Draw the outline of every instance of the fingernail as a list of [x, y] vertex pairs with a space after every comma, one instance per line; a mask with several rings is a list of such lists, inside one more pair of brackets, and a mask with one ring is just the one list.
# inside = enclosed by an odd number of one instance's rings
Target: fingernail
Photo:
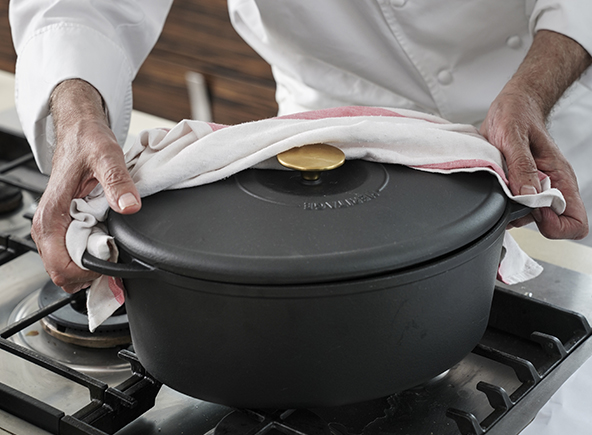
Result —
[[520, 195], [533, 195], [537, 194], [537, 191], [535, 187], [530, 185], [523, 185], [520, 190]]
[[138, 202], [135, 196], [131, 193], [125, 193], [119, 198], [118, 203], [119, 206], [121, 210], [125, 210], [127, 208], [132, 207], [138, 204]]

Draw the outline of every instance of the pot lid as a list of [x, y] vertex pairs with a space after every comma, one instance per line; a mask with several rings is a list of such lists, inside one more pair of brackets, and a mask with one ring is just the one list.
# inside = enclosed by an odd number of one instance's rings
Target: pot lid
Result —
[[143, 199], [142, 211], [132, 215], [110, 213], [108, 225], [119, 247], [138, 259], [154, 267], [190, 277], [223, 282], [257, 284], [298, 284], [337, 281], [391, 272], [418, 265], [456, 251], [488, 232], [503, 217], [507, 200], [496, 178], [486, 172], [460, 173], [446, 175], [419, 171], [404, 166], [352, 160], [335, 169], [324, 172], [316, 180], [301, 176], [300, 172], [287, 170], [248, 169], [219, 182], [187, 189], [164, 191]]

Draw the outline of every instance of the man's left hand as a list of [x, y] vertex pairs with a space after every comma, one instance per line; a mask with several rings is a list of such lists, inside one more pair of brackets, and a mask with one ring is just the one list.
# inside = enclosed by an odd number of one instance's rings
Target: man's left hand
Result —
[[550, 177], [551, 185], [561, 191], [566, 201], [566, 211], [560, 216], [548, 208], [537, 209], [530, 216], [511, 223], [516, 227], [534, 221], [543, 235], [553, 239], [582, 239], [589, 233], [588, 222], [585, 208], [580, 195], [575, 173], [547, 131], [546, 120], [553, 107], [567, 89], [592, 63], [592, 57], [577, 42], [564, 35], [550, 31], [542, 30], [535, 35], [531, 48], [517, 71], [493, 102], [480, 129], [481, 134], [500, 150], [507, 163], [510, 189], [514, 195], [534, 194], [541, 191], [539, 171]]

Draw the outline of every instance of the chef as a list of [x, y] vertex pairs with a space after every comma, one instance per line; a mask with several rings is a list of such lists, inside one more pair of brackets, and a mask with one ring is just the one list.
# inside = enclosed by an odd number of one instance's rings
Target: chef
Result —
[[[552, 185], [562, 191], [568, 206], [560, 217], [548, 209], [538, 209], [519, 224], [535, 220], [541, 232], [549, 238], [584, 238], [589, 228], [574, 171], [545, 127], [549, 116], [568, 88], [572, 96], [569, 109], [589, 119], [592, 114], [591, 32], [592, 4], [589, 0], [327, 0], [228, 0], [231, 21], [240, 35], [271, 64], [276, 83], [280, 114], [346, 105], [359, 105], [414, 109], [438, 115], [453, 122], [474, 124], [503, 154], [507, 163], [511, 190], [515, 195], [540, 192], [538, 170], [550, 176]], [[142, 207], [139, 195], [127, 172], [120, 145], [125, 142], [132, 106], [131, 82], [158, 37], [171, 4], [168, 0], [138, 2], [131, 0], [11, 0], [10, 19], [18, 58], [16, 70], [16, 102], [21, 123], [42, 171], [52, 174], [33, 221], [32, 234], [51, 279], [70, 293], [86, 287], [98, 274], [78, 268], [67, 254], [64, 237], [70, 221], [69, 210], [71, 199], [85, 196], [100, 182], [112, 209], [122, 214], [135, 213]], [[592, 122], [575, 127], [592, 137]]]

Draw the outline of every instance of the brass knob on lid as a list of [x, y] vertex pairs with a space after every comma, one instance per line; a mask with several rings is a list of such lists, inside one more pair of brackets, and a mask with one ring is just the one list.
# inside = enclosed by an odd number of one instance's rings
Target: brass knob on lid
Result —
[[309, 181], [314, 181], [319, 179], [321, 172], [337, 168], [345, 163], [345, 154], [339, 149], [330, 145], [319, 143], [317, 144], [305, 145], [301, 147], [293, 148], [277, 155], [279, 163], [288, 168], [301, 171], [302, 179]]

